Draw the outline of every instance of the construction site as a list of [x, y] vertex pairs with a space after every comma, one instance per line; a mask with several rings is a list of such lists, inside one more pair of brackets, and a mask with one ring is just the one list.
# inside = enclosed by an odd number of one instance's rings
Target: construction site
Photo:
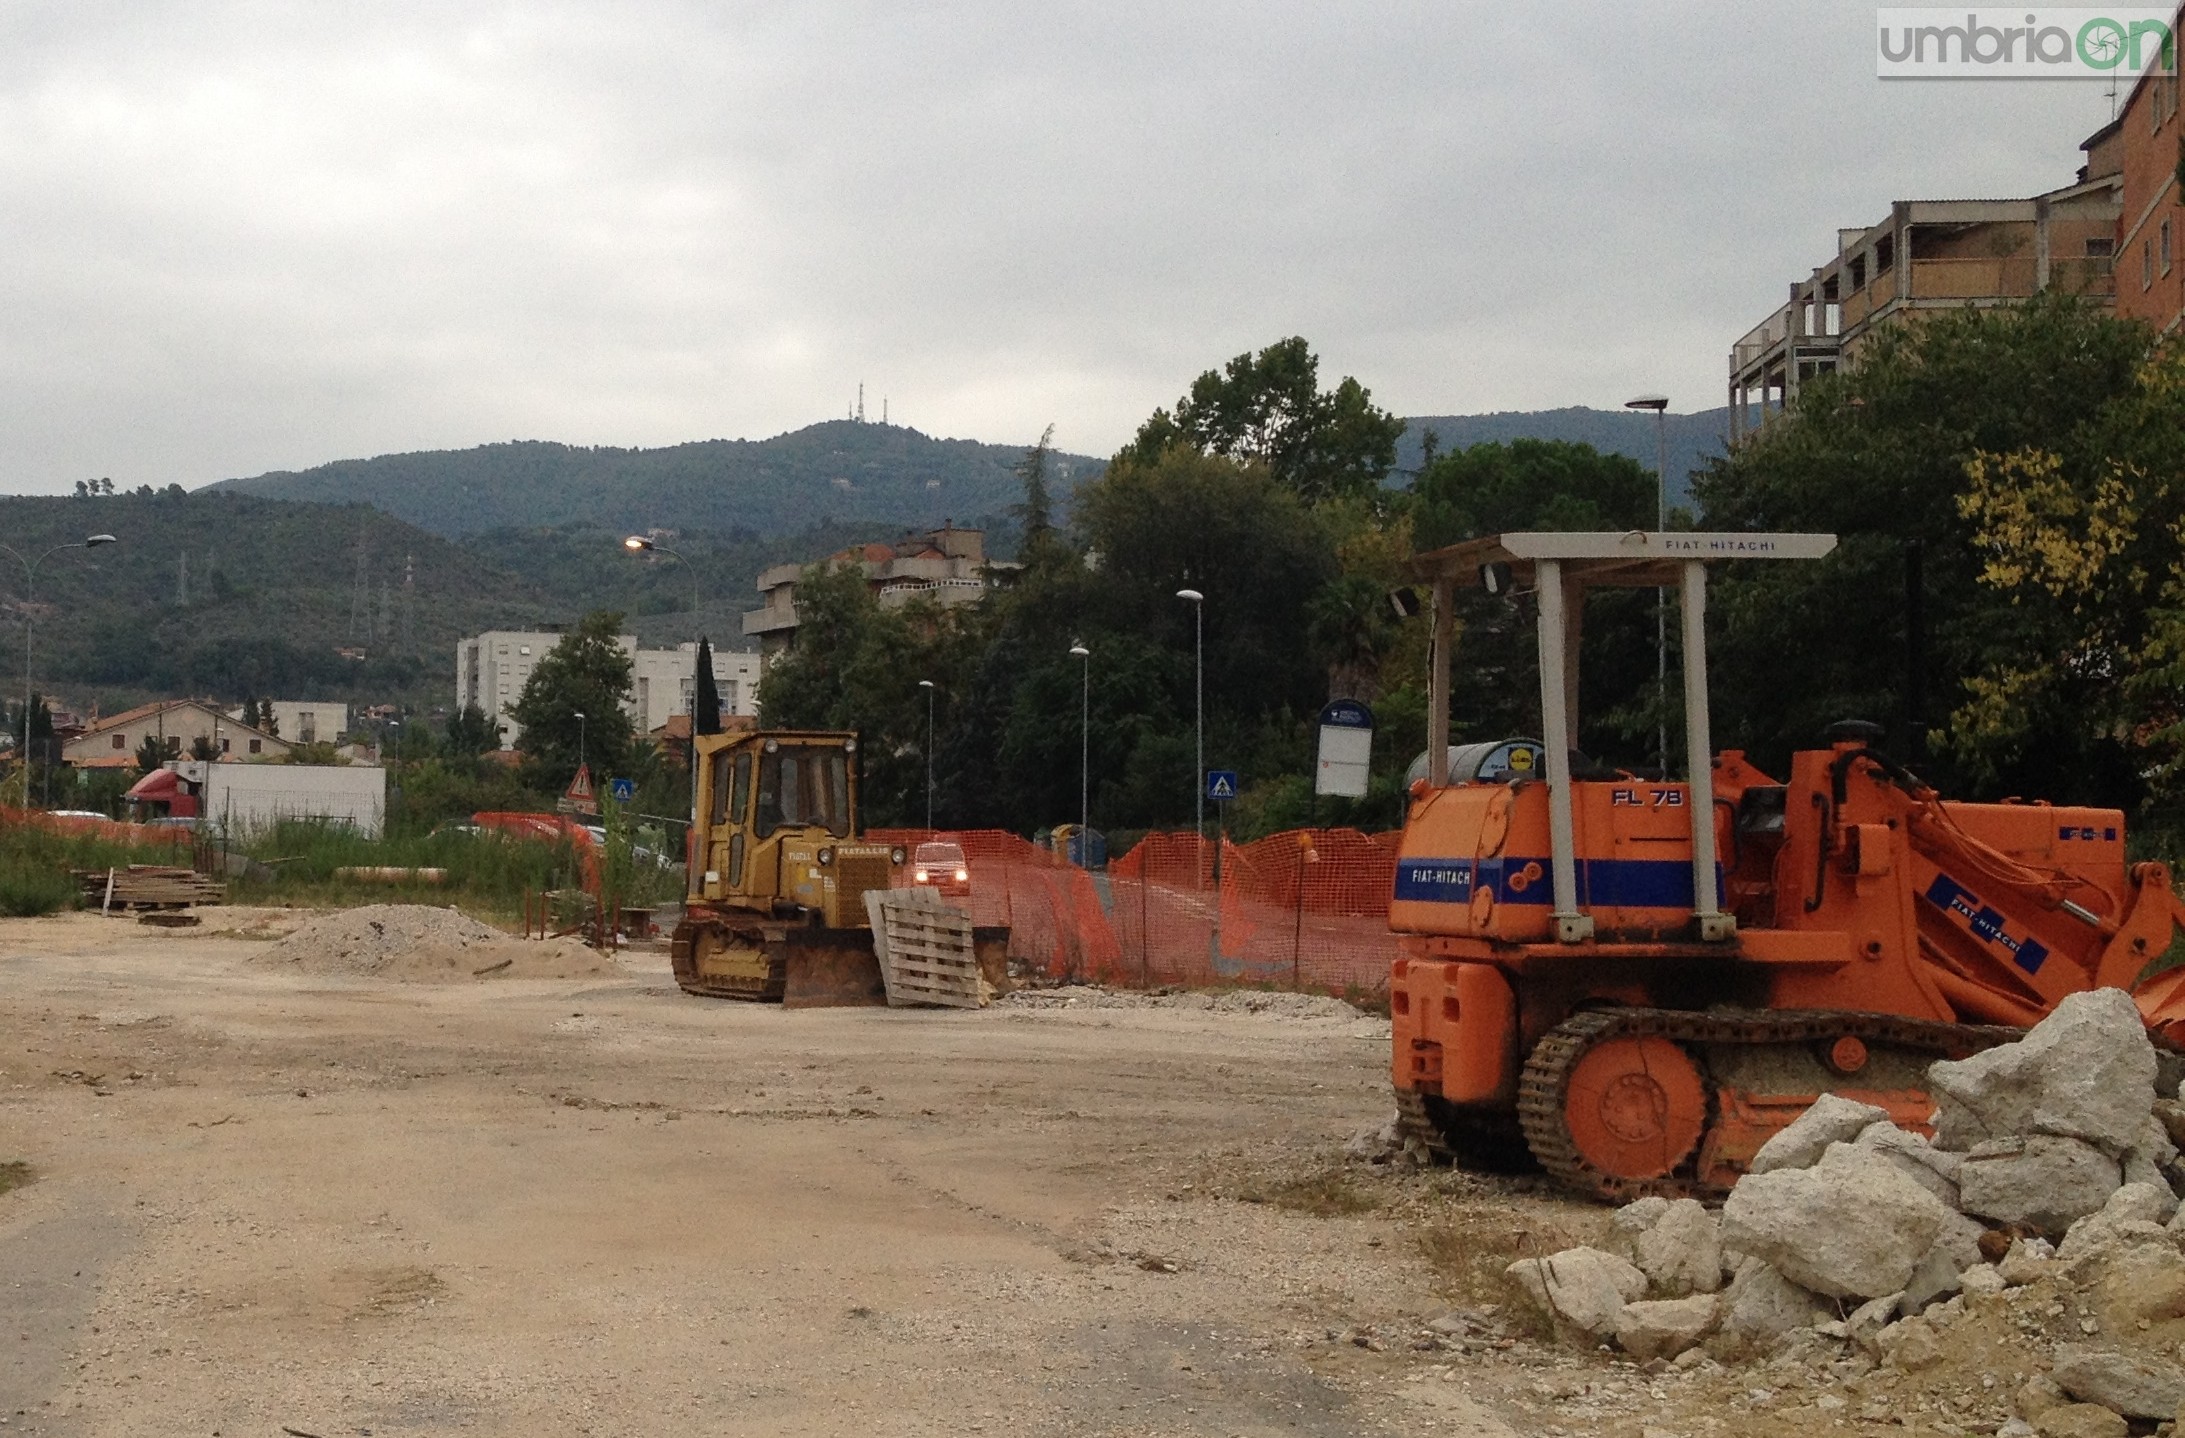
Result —
[[[591, 920], [508, 932], [449, 908], [402, 901], [323, 910], [230, 905], [203, 844], [181, 865], [78, 870], [82, 912], [0, 922], [1, 1247], [14, 1341], [0, 1344], [0, 1422], [33, 1434], [526, 1432], [1759, 1435], [1793, 1428], [2046, 1438], [2174, 1432], [2185, 1410], [2184, 969], [2170, 965], [2185, 914], [2161, 862], [2129, 862], [2118, 810], [1945, 798], [1883, 748], [1878, 725], [1839, 722], [1779, 778], [1711, 742], [1704, 619], [1710, 566], [1819, 560], [1829, 534], [1500, 534], [1415, 557], [1433, 628], [1430, 722], [1446, 729], [1458, 591], [1527, 593], [1540, 659], [1539, 733], [1422, 755], [1400, 832], [1296, 831], [1256, 842], [1154, 835], [1099, 872], [1012, 836], [863, 828], [855, 732], [777, 729], [696, 735], [685, 896], [667, 927], [624, 909], [586, 858]], [[1675, 590], [1682, 622], [1683, 778], [1608, 767], [1574, 751], [1586, 600], [1608, 589]]]

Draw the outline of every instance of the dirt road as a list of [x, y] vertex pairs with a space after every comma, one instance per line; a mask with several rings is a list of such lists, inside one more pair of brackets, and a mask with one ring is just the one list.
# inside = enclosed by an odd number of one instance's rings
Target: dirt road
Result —
[[210, 911], [206, 930], [172, 934], [90, 915], [0, 923], [0, 1160], [30, 1164], [31, 1180], [0, 1197], [0, 1434], [962, 1434], [1640, 1434], [1647, 1414], [1689, 1407], [1685, 1380], [1498, 1336], [1501, 1266], [1596, 1231], [1599, 1213], [1459, 1174], [1391, 1174], [1342, 1161], [1341, 1141], [1386, 1114], [1386, 1021], [1340, 1008], [1305, 1017], [1144, 1006], [782, 1012], [679, 995], [660, 956], [636, 954], [608, 978], [401, 983], [307, 975], [267, 964], [247, 915]]

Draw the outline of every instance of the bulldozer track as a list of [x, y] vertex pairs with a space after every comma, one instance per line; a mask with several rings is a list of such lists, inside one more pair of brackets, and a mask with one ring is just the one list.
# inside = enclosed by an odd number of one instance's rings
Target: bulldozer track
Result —
[[1425, 1096], [1413, 1090], [1397, 1089], [1396, 1096], [1399, 1135], [1407, 1141], [1415, 1141], [1438, 1163], [1448, 1163], [1454, 1161], [1455, 1153], [1441, 1127], [1429, 1112]]
[[[1937, 1058], [1958, 1058], [2023, 1037], [2023, 1030], [2009, 1027], [1942, 1023], [1878, 1014], [1840, 1011], [1702, 1012], [1616, 1007], [1580, 1012], [1553, 1028], [1533, 1049], [1521, 1071], [1517, 1113], [1528, 1146], [1543, 1168], [1559, 1182], [1579, 1192], [1620, 1204], [1644, 1196], [1720, 1198], [1727, 1190], [1699, 1181], [1690, 1171], [1690, 1155], [1670, 1176], [1633, 1181], [1602, 1172], [1579, 1153], [1566, 1124], [1565, 1103], [1572, 1070], [1589, 1049], [1613, 1037], [1659, 1037], [1681, 1044], [1774, 1046], [1810, 1044], [1847, 1035], [1896, 1048], [1928, 1052]], [[1398, 1104], [1408, 1134], [1415, 1114], [1420, 1122], [1432, 1127], [1424, 1097], [1403, 1093]]]
[[[679, 988], [691, 995], [754, 1002], [779, 1002], [783, 996], [786, 972], [786, 958], [778, 954], [770, 955], [767, 980], [753, 982], [721, 977], [702, 977], [697, 973], [695, 958], [696, 927], [686, 922], [676, 928], [671, 943], [671, 965]], [[757, 941], [763, 945], [763, 934]]]

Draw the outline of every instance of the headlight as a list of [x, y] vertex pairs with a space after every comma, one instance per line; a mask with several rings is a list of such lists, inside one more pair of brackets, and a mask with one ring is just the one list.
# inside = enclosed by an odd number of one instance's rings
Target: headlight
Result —
[[891, 863], [900, 866], [906, 861], [906, 852], [901, 846], [891, 849], [890, 854]]
[[964, 882], [968, 881], [968, 873], [966, 869], [959, 868], [955, 872], [954, 876], [956, 881], [960, 882]]
[[914, 871], [914, 882], [922, 884], [928, 882], [929, 878], [929, 872], [925, 869], [921, 868]]
[[856, 738], [852, 737], [844, 740], [842, 748], [845, 753], [855, 753], [857, 746]]
[[780, 747], [778, 740], [770, 738], [764, 742], [764, 752], [771, 754], [778, 752]]
[[829, 866], [834, 862], [835, 852], [832, 846], [820, 848], [817, 854], [817, 862], [823, 866]]

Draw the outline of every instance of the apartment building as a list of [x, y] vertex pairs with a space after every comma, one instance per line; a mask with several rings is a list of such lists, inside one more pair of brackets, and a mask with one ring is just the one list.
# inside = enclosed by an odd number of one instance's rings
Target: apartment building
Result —
[[2119, 214], [2124, 210], [2125, 150], [2119, 120], [2090, 137], [2081, 146], [2087, 158], [2073, 184], [2031, 198], [1898, 201], [1885, 219], [1864, 228], [1839, 230], [1836, 255], [1790, 288], [1787, 302], [1736, 342], [1729, 356], [1730, 439], [1734, 445], [1795, 402], [1802, 384], [1854, 362], [1861, 346], [1886, 329], [1942, 310], [2009, 303], [2054, 288], [2112, 303], [2120, 290], [2113, 272]]
[[798, 625], [794, 589], [804, 570], [814, 563], [861, 566], [881, 605], [892, 609], [922, 598], [947, 607], [976, 601], [987, 588], [995, 571], [1017, 566], [989, 561], [984, 553], [983, 531], [950, 526], [906, 536], [892, 543], [876, 542], [839, 551], [823, 560], [785, 563], [763, 570], [756, 581], [763, 605], [743, 615], [744, 635], [759, 639], [764, 652], [771, 653], [788, 646]]
[[2142, 320], [2164, 334], [2178, 330], [2185, 311], [2185, 192], [2179, 188], [2180, 171], [2185, 169], [2185, 125], [2180, 124], [2178, 75], [2150, 73], [2140, 78], [2114, 124], [2121, 148], [2122, 190], [2116, 249], [2116, 307], [2118, 314]]
[[[536, 666], [564, 637], [555, 630], [489, 632], [458, 642], [456, 654], [456, 711], [472, 704], [498, 720], [502, 749], [516, 748], [522, 732], [507, 710], [518, 701]], [[643, 733], [659, 729], [671, 714], [690, 712], [695, 693], [696, 643], [665, 649], [641, 649], [635, 636], [619, 635], [615, 642], [632, 660], [632, 693], [624, 708]], [[714, 650], [712, 658], [724, 715], [755, 715], [761, 657], [756, 653]]]

